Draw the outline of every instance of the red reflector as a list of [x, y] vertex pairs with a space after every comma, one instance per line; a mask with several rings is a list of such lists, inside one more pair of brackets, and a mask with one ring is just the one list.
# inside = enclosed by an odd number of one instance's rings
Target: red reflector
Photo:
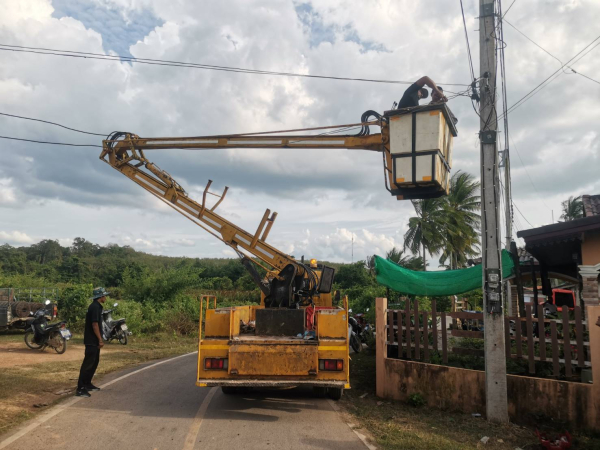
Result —
[[319, 360], [319, 366], [320, 370], [331, 371], [342, 371], [343, 369], [343, 360], [340, 360], [326, 359], [324, 360]]
[[225, 358], [205, 358], [205, 369], [218, 370], [226, 370], [228, 367], [227, 361], [229, 361]]

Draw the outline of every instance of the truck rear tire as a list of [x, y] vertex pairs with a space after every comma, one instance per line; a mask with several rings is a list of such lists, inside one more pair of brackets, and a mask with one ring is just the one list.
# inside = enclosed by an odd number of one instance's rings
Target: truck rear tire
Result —
[[328, 396], [333, 400], [337, 401], [341, 399], [343, 392], [343, 388], [327, 388]]
[[222, 386], [221, 389], [223, 394], [228, 395], [234, 395], [238, 393], [238, 388], [233, 386]]
[[313, 386], [313, 392], [315, 396], [319, 398], [323, 398], [326, 396], [327, 392], [327, 388], [325, 387], [317, 386]]

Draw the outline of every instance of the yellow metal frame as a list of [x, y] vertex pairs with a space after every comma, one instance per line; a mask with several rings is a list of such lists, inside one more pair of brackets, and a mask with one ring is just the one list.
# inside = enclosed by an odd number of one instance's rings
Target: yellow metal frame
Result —
[[[253, 336], [249, 339], [239, 334], [240, 317], [251, 319], [255, 310], [262, 307], [257, 305], [217, 309], [207, 309], [206, 321], [214, 320], [219, 315], [224, 315], [216, 321], [223, 322], [213, 329], [220, 329], [219, 336], [203, 336], [202, 317], [205, 302], [209, 296], [199, 297], [201, 303], [200, 314], [199, 343], [197, 381], [198, 386], [221, 385], [272, 386], [311, 385], [350, 388], [349, 377], [348, 297], [344, 295], [342, 307], [328, 310], [318, 310], [317, 339], [307, 341], [294, 339]], [[228, 358], [230, 368], [226, 371], [204, 370], [203, 363], [205, 357]], [[342, 372], [318, 371], [318, 359], [344, 359], [344, 368]], [[225, 323], [229, 324], [228, 331], [222, 328]], [[216, 307], [216, 298], [213, 303]]]

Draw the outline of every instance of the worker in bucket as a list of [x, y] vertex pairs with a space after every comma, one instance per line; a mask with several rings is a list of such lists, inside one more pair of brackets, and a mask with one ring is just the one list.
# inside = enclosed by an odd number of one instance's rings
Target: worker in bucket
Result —
[[428, 96], [428, 90], [424, 86], [426, 85], [432, 89], [432, 98], [434, 94], [440, 101], [447, 102], [447, 99], [432, 79], [427, 76], [422, 77], [406, 89], [398, 105], [398, 109], [419, 106], [419, 99], [426, 99]]
[[[443, 95], [443, 89], [441, 86], [437, 86], [439, 91], [441, 91], [442, 95], [440, 96], [436, 91], [432, 91], [432, 99], [430, 103], [431, 104], [445, 103], [447, 100]], [[458, 119], [456, 117], [449, 108], [447, 108], [448, 112], [449, 113], [451, 118], [455, 125], [458, 123]]]
[[102, 322], [102, 313], [103, 309], [102, 305], [106, 300], [106, 296], [110, 294], [103, 287], [98, 287], [93, 290], [92, 302], [88, 309], [86, 316], [84, 333], [85, 355], [81, 366], [77, 389], [75, 395], [81, 397], [90, 397], [89, 391], [99, 391], [100, 389], [92, 384], [92, 379], [98, 366], [100, 355], [100, 350], [104, 345], [100, 330]]

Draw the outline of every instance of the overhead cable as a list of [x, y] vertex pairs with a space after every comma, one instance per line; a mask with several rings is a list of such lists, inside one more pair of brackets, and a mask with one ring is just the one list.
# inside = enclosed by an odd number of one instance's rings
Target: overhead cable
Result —
[[40, 122], [60, 127], [68, 130], [77, 132], [90, 135], [101, 136], [105, 136], [109, 133], [95, 133], [81, 130], [65, 126], [58, 123], [53, 122], [40, 119], [36, 119], [34, 118], [16, 115], [5, 113], [0, 112], [0, 115], [15, 118], [27, 120]]
[[[516, 102], [508, 109], [507, 114], [510, 114], [513, 110], [517, 108], [536, 94], [550, 83], [556, 78], [555, 75], [560, 72], [563, 68], [573, 61], [586, 50], [594, 44], [599, 40], [600, 40], [600, 36], [598, 36], [590, 43], [553, 73], [529, 92]], [[594, 45], [591, 49], [576, 60], [575, 62], [578, 61], [585, 56], [599, 45], [599, 44]]]
[[461, 10], [463, 22], [466, 41], [468, 60], [471, 77], [472, 80], [475, 80], [475, 77], [473, 65], [471, 51], [468, 37], [468, 33], [466, 24], [465, 13], [464, 15], [463, 1], [461, 0], [460, 1]]
[[534, 41], [513, 25], [509, 22], [503, 18], [503, 22], [506, 22], [510, 26], [516, 31], [528, 40], [550, 56], [555, 59], [561, 64], [561, 68], [564, 73], [564, 67], [566, 67], [574, 74], [580, 75], [596, 83], [600, 84], [600, 82], [577, 71], [570, 66], [568, 66], [565, 64], [558, 58], [540, 45]]
[[93, 147], [102, 148], [102, 145], [84, 144], [63, 143], [55, 142], [43, 141], [12, 137], [4, 136], [0, 136], [1, 139], [6, 139], [10, 140], [23, 141], [27, 142], [44, 144], [57, 145], [65, 146], [82, 147]]
[[[206, 70], [210, 70], [252, 74], [295, 77], [306, 78], [327, 79], [341, 81], [355, 81], [394, 84], [406, 84], [410, 85], [414, 83], [413, 81], [405, 81], [361, 78], [341, 77], [322, 75], [317, 75], [250, 69], [237, 67], [210, 65], [206, 64], [145, 58], [139, 58], [122, 55], [110, 55], [95, 53], [44, 48], [19, 46], [4, 44], [0, 44], [0, 50], [47, 55], [91, 59], [117, 61], [119, 62], [124, 61], [143, 64], [201, 69]], [[467, 84], [449, 83], [439, 83], [450, 86], [468, 86]]]

